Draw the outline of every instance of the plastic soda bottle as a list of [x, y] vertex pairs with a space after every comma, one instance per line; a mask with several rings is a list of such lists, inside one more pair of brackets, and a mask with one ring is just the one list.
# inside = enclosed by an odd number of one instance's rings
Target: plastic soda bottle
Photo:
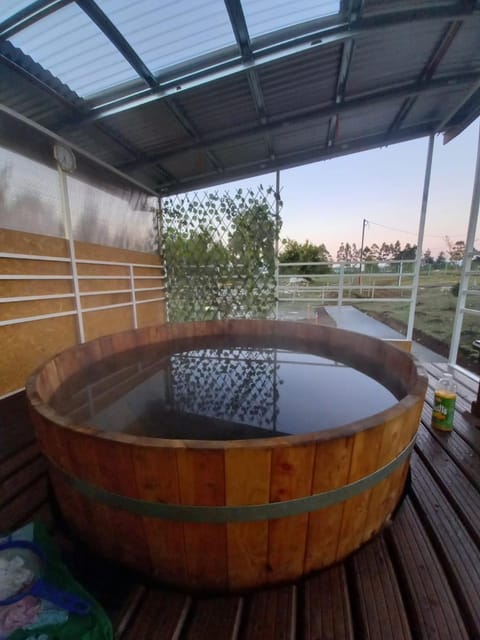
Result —
[[451, 374], [445, 374], [438, 382], [434, 395], [434, 403], [432, 417], [432, 427], [445, 431], [453, 431], [453, 426], [454, 414], [456, 398], [456, 385]]

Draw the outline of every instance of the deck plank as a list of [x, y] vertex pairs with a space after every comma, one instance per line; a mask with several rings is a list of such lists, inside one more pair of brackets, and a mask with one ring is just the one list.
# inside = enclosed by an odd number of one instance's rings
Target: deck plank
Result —
[[447, 497], [471, 535], [480, 546], [480, 493], [464, 474], [448, 453], [425, 427], [421, 426], [418, 432], [416, 442], [416, 451]]
[[418, 457], [413, 457], [412, 462], [412, 493], [416, 507], [422, 515], [422, 520], [436, 548], [437, 553], [454, 588], [457, 600], [473, 637], [480, 637], [480, 609], [479, 604], [480, 582], [480, 550], [458, 517], [452, 506], [425, 466]]
[[382, 535], [376, 537], [354, 554], [351, 558], [358, 600], [358, 607], [361, 618], [362, 634], [369, 640], [414, 640], [410, 628], [397, 577]]
[[214, 638], [220, 640], [235, 640], [238, 638], [239, 626], [243, 608], [243, 598], [231, 597], [200, 599], [196, 602], [193, 612], [193, 617], [185, 636], [185, 640], [211, 640]]
[[345, 567], [342, 563], [323, 571], [305, 581], [303, 600], [303, 640], [355, 640]]
[[117, 635], [118, 640], [177, 640], [184, 624], [191, 604], [191, 598], [184, 595], [166, 591], [161, 589], [151, 588], [147, 593], [137, 610], [132, 623], [121, 635]]
[[462, 619], [461, 613], [447, 579], [426, 532], [412, 506], [410, 501], [406, 500], [399, 511], [393, 525], [387, 532], [394, 546], [395, 554], [402, 576], [415, 640], [448, 640], [452, 638], [467, 640], [469, 636]]
[[297, 588], [293, 585], [284, 587], [265, 589], [248, 596], [246, 600], [244, 624], [239, 637], [243, 640], [294, 640], [296, 633], [296, 608]]

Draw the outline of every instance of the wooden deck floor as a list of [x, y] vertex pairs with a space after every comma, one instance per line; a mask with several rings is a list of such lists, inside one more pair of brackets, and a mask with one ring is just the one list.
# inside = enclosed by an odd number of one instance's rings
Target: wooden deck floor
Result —
[[433, 433], [429, 427], [434, 382], [445, 369], [445, 365], [427, 364], [430, 384], [412, 462], [412, 481], [406, 498], [391, 524], [378, 536], [343, 563], [289, 586], [258, 591], [242, 597], [197, 597], [150, 585], [122, 569], [100, 562], [67, 535], [50, 509], [45, 463], [38, 451], [21, 396], [2, 401], [0, 407], [0, 529], [6, 531], [34, 518], [42, 519], [51, 527], [65, 552], [66, 561], [76, 576], [102, 603], [114, 622], [118, 639], [126, 640], [352, 640], [375, 639], [387, 640], [480, 639], [480, 427], [480, 422], [469, 417], [470, 403], [476, 396], [476, 384], [457, 372], [458, 394], [454, 433]]

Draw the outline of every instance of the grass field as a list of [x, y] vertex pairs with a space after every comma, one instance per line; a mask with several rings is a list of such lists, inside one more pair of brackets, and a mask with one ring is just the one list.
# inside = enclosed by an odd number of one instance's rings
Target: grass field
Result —
[[[414, 327], [414, 339], [443, 356], [447, 357], [449, 352], [457, 299], [451, 288], [460, 281], [460, 270], [450, 268], [442, 271], [426, 270], [420, 276]], [[360, 277], [357, 273], [345, 275], [344, 282], [344, 299], [355, 299], [344, 303], [354, 306], [404, 334], [406, 333], [409, 311], [409, 302], [380, 301], [382, 297], [397, 297], [402, 294], [407, 300], [411, 294], [410, 289], [400, 290], [387, 287], [399, 284], [399, 274], [363, 274], [361, 282], [365, 289], [359, 290]], [[298, 288], [292, 295], [292, 302], [296, 299], [318, 297], [318, 304], [336, 304], [339, 279], [337, 274], [310, 276], [308, 284]], [[480, 317], [464, 314], [458, 361], [459, 365], [480, 374], [479, 353], [472, 346], [472, 341], [480, 337]], [[468, 296], [467, 307], [480, 310], [480, 296]], [[401, 284], [411, 286], [413, 278], [412, 274], [403, 273]], [[480, 289], [480, 270], [478, 278], [472, 275], [469, 287]], [[316, 303], [312, 303], [306, 306], [312, 315]], [[364, 297], [375, 298], [367, 302], [360, 302]], [[284, 287], [284, 294], [288, 295], [288, 287]]]
[[[449, 350], [457, 301], [457, 297], [452, 293], [451, 289], [459, 280], [459, 274], [434, 273], [420, 277], [414, 326], [415, 332], [415, 338], [426, 346], [442, 355], [447, 356]], [[401, 302], [397, 303], [376, 301], [369, 303], [355, 303], [356, 307], [399, 330], [406, 331], [409, 311], [409, 305]], [[480, 317], [464, 314], [459, 353], [459, 364], [475, 372], [479, 372], [479, 353], [472, 346], [472, 341], [480, 337]], [[476, 309], [480, 309], [480, 298], [469, 296], [466, 306]], [[470, 287], [478, 285], [472, 279], [470, 283]]]

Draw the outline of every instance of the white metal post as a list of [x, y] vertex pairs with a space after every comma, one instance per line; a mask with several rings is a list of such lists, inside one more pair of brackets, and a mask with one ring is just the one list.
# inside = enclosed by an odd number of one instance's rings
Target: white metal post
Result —
[[275, 276], [275, 319], [279, 320], [279, 297], [280, 293], [279, 280], [279, 239], [280, 207], [280, 171], [276, 170], [275, 203], [275, 239], [274, 254]]
[[412, 286], [407, 332], [406, 338], [412, 341], [419, 280], [423, 248], [423, 244], [428, 198], [431, 172], [434, 144], [434, 135], [430, 135], [429, 141], [425, 174], [421, 209], [418, 234], [416, 255], [414, 276]]
[[337, 301], [337, 307], [341, 307], [343, 303], [343, 296], [344, 280], [344, 276], [345, 264], [341, 262], [340, 268], [339, 283], [339, 287]]
[[67, 175], [57, 162], [57, 168], [60, 186], [61, 204], [64, 218], [65, 228], [65, 232], [68, 243], [73, 285], [76, 307], [76, 312], [78, 333], [79, 343], [85, 342], [85, 337], [82, 310], [78, 275], [75, 249], [71, 219], [71, 214], [68, 191], [67, 179]]
[[136, 302], [135, 281], [134, 274], [134, 268], [132, 264], [129, 265], [130, 286], [131, 290], [132, 310], [134, 329], [137, 329], [138, 327], [137, 309]]
[[166, 322], [169, 322], [169, 302], [170, 298], [169, 294], [169, 290], [168, 267], [165, 260], [165, 254], [163, 250], [164, 244], [163, 232], [164, 234], [163, 225], [162, 198], [158, 197], [158, 211], [156, 215], [156, 219], [158, 240], [158, 252], [162, 262], [165, 278], [166, 293], [165, 316]]
[[471, 269], [472, 256], [474, 245], [480, 202], [480, 124], [477, 151], [476, 165], [468, 229], [460, 282], [458, 294], [456, 310], [452, 333], [449, 355], [449, 365], [455, 365], [457, 358], [463, 321], [463, 317], [469, 280], [469, 273]]

